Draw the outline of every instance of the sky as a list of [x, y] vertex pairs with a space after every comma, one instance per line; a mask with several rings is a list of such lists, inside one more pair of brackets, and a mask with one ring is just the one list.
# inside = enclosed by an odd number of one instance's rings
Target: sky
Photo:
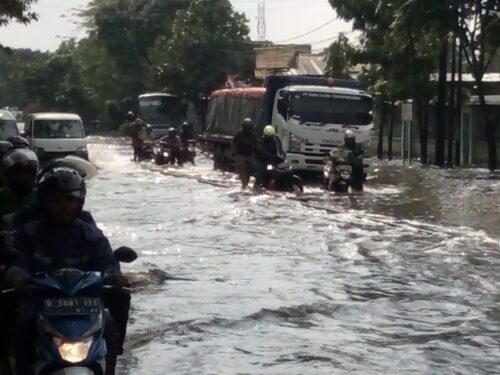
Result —
[[[266, 39], [275, 42], [312, 44], [315, 53], [328, 46], [332, 39], [341, 32], [349, 33], [352, 29], [351, 25], [337, 19], [327, 0], [265, 0], [266, 6]], [[70, 38], [80, 38], [85, 36], [85, 31], [76, 25], [74, 16], [75, 10], [88, 4], [90, 0], [39, 0], [34, 9], [39, 15], [39, 21], [27, 25], [11, 24], [5, 27], [0, 28], [0, 44], [15, 48], [28, 48], [42, 50], [55, 50], [62, 40]], [[258, 4], [261, 0], [231, 0], [235, 10], [245, 13], [248, 19], [251, 30], [251, 38], [257, 41], [257, 26]], [[313, 29], [319, 29], [310, 33]]]

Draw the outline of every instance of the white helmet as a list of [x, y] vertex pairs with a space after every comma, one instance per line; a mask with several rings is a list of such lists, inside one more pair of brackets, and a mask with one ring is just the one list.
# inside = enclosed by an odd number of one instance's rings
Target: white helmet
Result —
[[356, 139], [356, 137], [355, 133], [351, 130], [347, 130], [344, 135], [344, 139]]

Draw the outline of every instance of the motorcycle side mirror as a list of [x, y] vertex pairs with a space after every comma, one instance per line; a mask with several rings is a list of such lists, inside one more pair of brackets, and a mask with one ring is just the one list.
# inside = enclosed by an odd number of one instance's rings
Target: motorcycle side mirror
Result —
[[14, 264], [17, 261], [21, 258], [21, 253], [16, 250], [12, 249], [7, 249], [0, 251], [0, 265], [7, 266]]
[[114, 255], [117, 260], [122, 263], [131, 263], [135, 261], [138, 257], [137, 253], [132, 249], [124, 246], [119, 248], [114, 251]]

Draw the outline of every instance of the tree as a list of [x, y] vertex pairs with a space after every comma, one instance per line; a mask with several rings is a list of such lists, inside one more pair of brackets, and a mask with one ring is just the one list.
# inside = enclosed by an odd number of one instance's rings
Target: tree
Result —
[[151, 68], [150, 50], [160, 36], [170, 38], [172, 25], [178, 10], [186, 7], [190, 2], [182, 0], [93, 0], [86, 9], [81, 12], [83, 19], [83, 25], [89, 30], [90, 38], [98, 40], [112, 59], [115, 70], [114, 79], [119, 82], [123, 96], [134, 97], [145, 89], [147, 85], [149, 72]]
[[497, 148], [496, 139], [496, 121], [489, 113], [486, 98], [486, 93], [483, 78], [489, 67], [494, 57], [498, 52], [500, 47], [500, 3], [496, 0], [463, 0], [458, 2], [453, 9], [455, 13], [455, 27], [463, 45], [465, 56], [476, 83], [481, 112], [485, 125], [485, 134], [488, 146], [488, 166], [490, 170], [495, 170], [498, 166]]
[[[32, 21], [37, 20], [37, 14], [31, 11], [32, 5], [38, 1], [36, 0], [10, 0], [6, 1], [0, 1], [0, 27], [7, 25], [9, 22], [13, 21], [18, 22], [23, 24], [27, 24]], [[0, 43], [0, 52], [6, 48]], [[9, 51], [8, 47], [6, 51]]]
[[[329, 0], [331, 5], [340, 17], [348, 21], [353, 21], [354, 29], [362, 32], [359, 49], [353, 54], [355, 63], [364, 63], [377, 67], [376, 74], [371, 76], [372, 87], [383, 86], [383, 93], [391, 103], [404, 99], [413, 98], [415, 103], [417, 120], [420, 131], [421, 157], [422, 164], [427, 162], [427, 123], [423, 118], [424, 109], [427, 102], [433, 97], [434, 89], [429, 77], [434, 72], [436, 52], [436, 42], [432, 37], [424, 36], [419, 28], [419, 19], [405, 13], [403, 19], [400, 9], [407, 2], [403, 0]], [[391, 113], [391, 122], [393, 117]]]
[[246, 66], [249, 59], [253, 58], [252, 46], [248, 37], [249, 29], [244, 15], [234, 11], [229, 0], [193, 0], [186, 10], [179, 10], [173, 24], [171, 37], [160, 37], [155, 45], [152, 62], [156, 69], [158, 82], [177, 93], [184, 93], [195, 99], [201, 94], [207, 95], [213, 90], [222, 86], [228, 73], [238, 72], [242, 66]]
[[341, 33], [336, 41], [335, 41], [324, 51], [324, 55], [326, 55], [327, 65], [325, 73], [329, 76], [340, 79], [345, 79], [350, 78], [348, 71], [351, 66], [355, 49], [351, 45], [348, 38], [343, 34]]

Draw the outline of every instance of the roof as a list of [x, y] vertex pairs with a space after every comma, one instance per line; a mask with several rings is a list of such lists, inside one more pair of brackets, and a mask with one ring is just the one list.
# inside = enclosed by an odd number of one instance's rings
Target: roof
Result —
[[166, 93], [162, 93], [156, 92], [158, 93], [146, 93], [139, 96], [139, 99], [143, 98], [156, 97], [160, 96], [161, 97], [177, 97], [177, 96], [172, 94]]
[[296, 67], [289, 69], [284, 75], [323, 75], [326, 68], [326, 61], [322, 55], [304, 54], [298, 54], [297, 60]]
[[306, 92], [304, 91], [310, 92], [327, 93], [345, 95], [352, 95], [359, 96], [372, 97], [364, 91], [354, 89], [338, 87], [333, 87], [309, 86], [293, 86], [288, 90], [291, 92]]
[[81, 121], [81, 117], [76, 114], [66, 113], [46, 112], [48, 113], [34, 113], [30, 115], [33, 119], [42, 120], [76, 120]]
[[243, 97], [259, 99], [263, 98], [266, 92], [266, 89], [261, 87], [257, 88], [248, 88], [226, 89], [214, 91], [211, 95], [211, 97], [225, 96], [238, 97]]
[[1, 120], [5, 120], [16, 121], [16, 119], [9, 110], [0, 109], [0, 118]]

